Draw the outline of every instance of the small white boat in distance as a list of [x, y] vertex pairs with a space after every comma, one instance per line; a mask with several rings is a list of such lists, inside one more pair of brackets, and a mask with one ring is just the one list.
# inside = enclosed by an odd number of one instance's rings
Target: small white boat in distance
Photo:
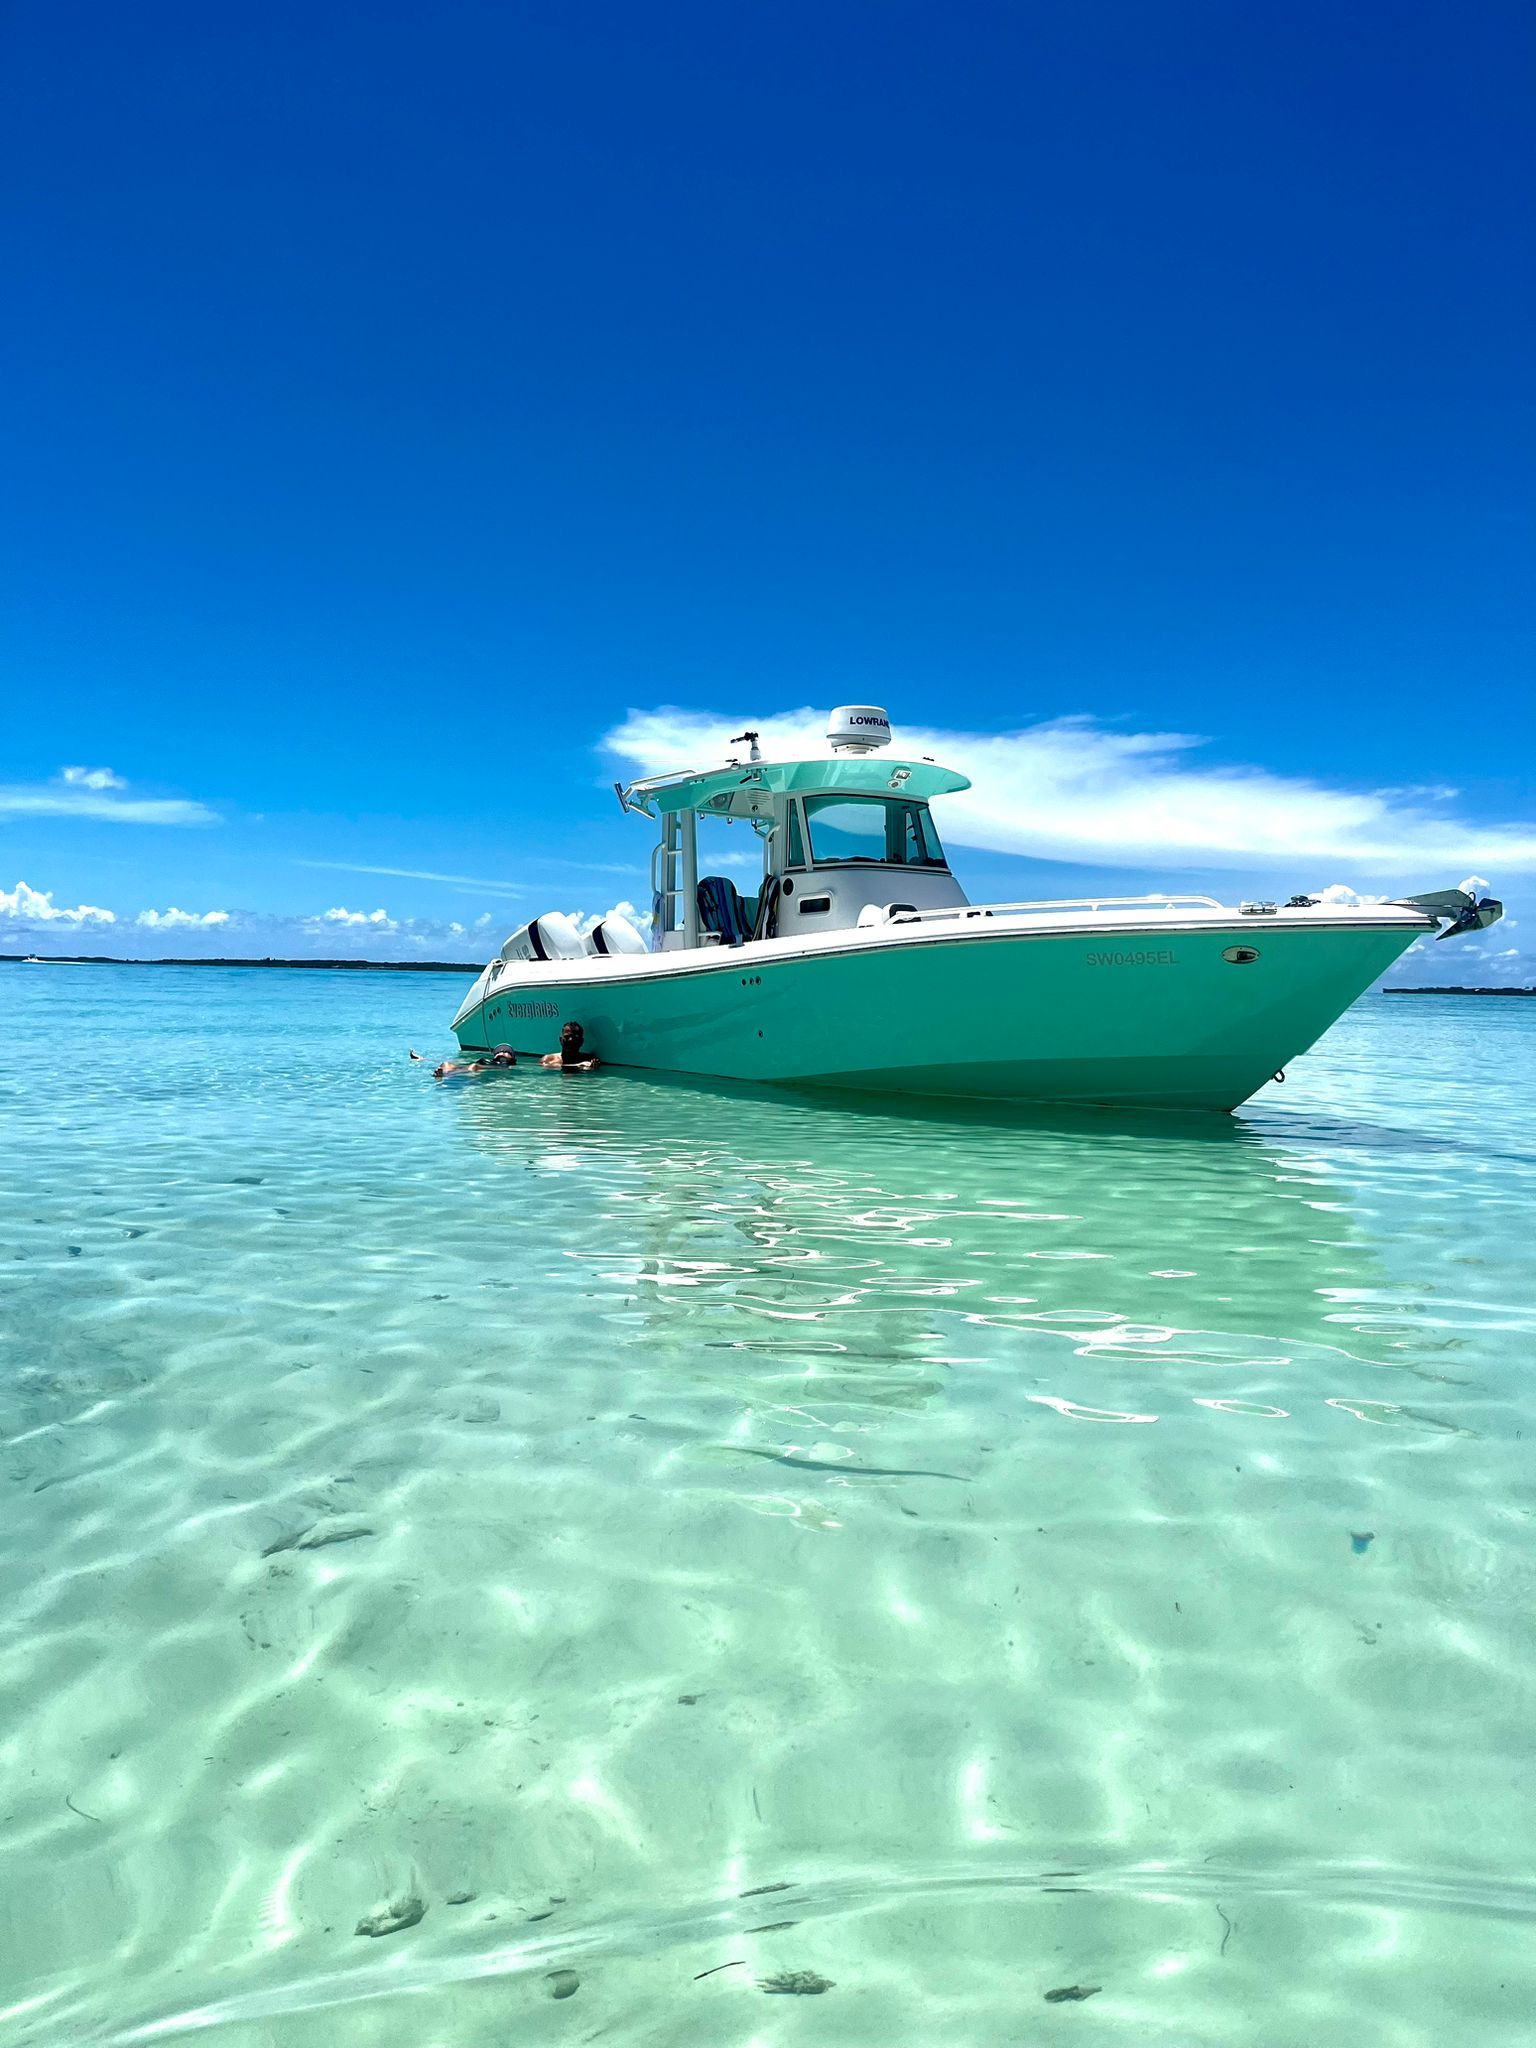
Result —
[[[650, 935], [614, 915], [584, 933], [558, 913], [534, 919], [514, 933], [472, 986], [453, 1021], [461, 1048], [478, 1051], [505, 1042], [532, 1056], [555, 1050], [563, 1023], [581, 1023], [586, 1049], [611, 1066], [883, 1092], [1230, 1111], [1309, 1046], [1421, 934], [1485, 927], [1503, 911], [1461, 887], [1381, 905], [1338, 906], [1307, 897], [1224, 905], [1209, 896], [1172, 894], [972, 905], [949, 866], [929, 806], [970, 785], [965, 775], [928, 759], [893, 756], [888, 719], [878, 706], [843, 706], [832, 714], [824, 755], [766, 761], [749, 731], [722, 764], [615, 785], [623, 808], [658, 822]], [[701, 841], [720, 820], [756, 835], [755, 888], [745, 896], [727, 873], [701, 871]]]

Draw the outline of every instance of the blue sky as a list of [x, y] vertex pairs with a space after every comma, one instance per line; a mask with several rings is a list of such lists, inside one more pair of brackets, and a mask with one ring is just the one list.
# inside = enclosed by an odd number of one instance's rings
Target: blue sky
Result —
[[645, 828], [620, 817], [606, 783], [655, 749], [845, 700], [875, 700], [987, 771], [984, 796], [947, 835], [973, 896], [1170, 885], [1249, 894], [1338, 884], [1381, 894], [1487, 875], [1516, 915], [1484, 940], [1405, 963], [1458, 980], [1536, 979], [1536, 791], [1532, 739], [1531, 78], [1536, 19], [1525, 6], [909, 5], [265, 5], [12, 3], [3, 16], [4, 391], [0, 950], [479, 955], [527, 913], [641, 899]]

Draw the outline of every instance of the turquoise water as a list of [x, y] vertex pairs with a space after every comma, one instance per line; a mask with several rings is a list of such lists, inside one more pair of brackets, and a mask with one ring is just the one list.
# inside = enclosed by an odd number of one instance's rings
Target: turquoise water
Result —
[[456, 977], [17, 967], [0, 970], [0, 1441], [0, 2006], [18, 2043], [151, 2042], [204, 2033], [221, 2048], [494, 2048], [547, 2042], [1220, 2048], [1529, 2043], [1535, 1998], [1531, 1726], [1536, 1694], [1532, 1337], [1536, 1324], [1536, 1004], [1373, 997], [1236, 1119], [986, 1115], [537, 1070], [444, 1088], [404, 1052], [445, 1048]]

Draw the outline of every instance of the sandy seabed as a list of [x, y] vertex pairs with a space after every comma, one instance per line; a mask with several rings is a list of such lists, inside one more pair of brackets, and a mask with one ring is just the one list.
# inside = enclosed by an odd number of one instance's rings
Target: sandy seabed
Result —
[[[452, 979], [85, 969], [8, 986], [0, 1161], [0, 2009], [25, 2048], [208, 2037], [227, 2048], [488, 2048], [549, 2042], [1253, 2048], [1528, 2043], [1536, 1996], [1530, 1730], [1536, 1701], [1530, 1344], [1536, 1321], [1536, 1019], [1515, 1006], [1369, 1001], [1240, 1119], [1007, 1116], [535, 1071], [444, 1089], [403, 1058], [452, 1014]], [[90, 1052], [68, 1089], [40, 1085], [64, 1035]]]

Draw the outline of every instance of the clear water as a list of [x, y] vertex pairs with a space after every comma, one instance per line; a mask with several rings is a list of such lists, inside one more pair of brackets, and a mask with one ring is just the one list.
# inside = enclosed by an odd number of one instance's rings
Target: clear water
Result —
[[[973, 1114], [534, 1070], [453, 1089], [404, 1059], [408, 1043], [440, 1052], [460, 985], [438, 977], [17, 967], [0, 970], [0, 1272], [0, 2001], [18, 2043], [146, 2042], [208, 2030], [221, 2048], [505, 2048], [505, 2043], [1237, 2045], [1528, 2043], [1535, 2000], [1531, 1731], [1536, 1692], [1532, 1335], [1536, 1327], [1536, 1004], [1372, 998], [1237, 1120]], [[357, 1924], [414, 1895], [424, 1917], [371, 1938]], [[762, 1988], [797, 1972], [831, 1983], [817, 1994]]]

